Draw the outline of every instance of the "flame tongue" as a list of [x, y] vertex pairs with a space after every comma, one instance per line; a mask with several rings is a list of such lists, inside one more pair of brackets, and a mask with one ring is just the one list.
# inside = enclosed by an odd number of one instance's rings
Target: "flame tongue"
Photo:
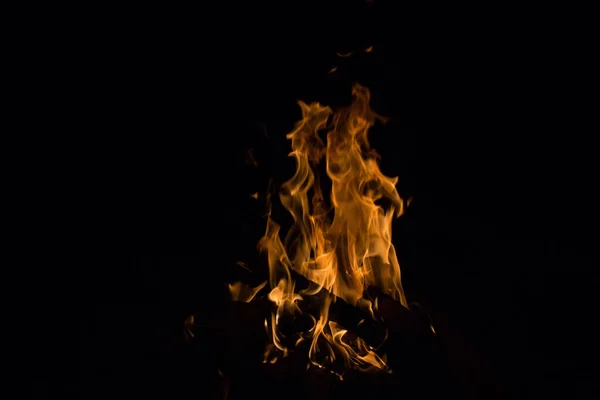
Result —
[[[400, 267], [391, 240], [392, 217], [403, 214], [403, 202], [396, 189], [397, 178], [391, 178], [382, 174], [377, 163], [377, 155], [369, 146], [367, 132], [379, 117], [369, 107], [370, 93], [365, 87], [354, 85], [352, 105], [334, 113], [330, 107], [314, 103], [308, 105], [299, 101], [303, 117], [286, 137], [292, 141], [291, 156], [296, 159], [295, 175], [281, 187], [280, 201], [295, 220], [283, 243], [279, 235], [280, 227], [269, 216], [266, 232], [258, 247], [268, 255], [271, 291], [268, 298], [277, 306], [269, 325], [273, 344], [267, 352], [267, 358], [273, 360], [275, 348], [287, 355], [289, 343], [310, 342], [309, 355], [312, 363], [321, 366], [341, 357], [346, 367], [363, 369], [373, 367], [390, 372], [384, 361], [359, 338], [352, 340], [346, 330], [329, 318], [329, 306], [336, 296], [353, 305], [364, 305], [363, 292], [372, 285], [407, 306], [401, 283]], [[315, 296], [320, 303], [320, 313], [312, 328], [305, 332], [296, 333], [294, 338], [286, 337], [278, 327], [281, 316], [302, 314], [297, 301]], [[331, 181], [330, 205], [326, 206], [317, 167], [325, 156], [327, 175]], [[296, 294], [291, 270], [304, 276], [314, 284]], [[319, 131], [328, 128], [326, 144], [319, 135]], [[387, 209], [378, 204], [381, 199], [387, 200]]]

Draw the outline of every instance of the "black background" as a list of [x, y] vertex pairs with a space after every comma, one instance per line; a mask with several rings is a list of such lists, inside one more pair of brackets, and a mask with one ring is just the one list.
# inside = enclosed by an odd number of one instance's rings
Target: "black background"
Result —
[[[59, 67], [60, 75], [42, 73], [41, 81], [70, 99], [69, 125], [80, 132], [75, 158], [92, 167], [72, 183], [84, 187], [76, 201], [91, 205], [82, 216], [83, 224], [94, 228], [101, 249], [78, 260], [85, 279], [76, 289], [53, 294], [56, 301], [39, 307], [66, 310], [70, 336], [38, 338], [44, 359], [34, 377], [34, 391], [40, 396], [63, 390], [65, 396], [103, 398], [114, 393], [133, 393], [147, 385], [148, 371], [182, 339], [182, 322], [191, 313], [209, 313], [223, 302], [223, 282], [236, 275], [236, 260], [264, 269], [254, 247], [264, 230], [263, 203], [249, 197], [254, 192], [264, 193], [270, 179], [281, 184], [293, 171], [286, 134], [300, 115], [296, 100], [317, 101], [335, 107], [349, 103], [353, 81], [371, 88], [374, 111], [391, 118], [387, 125], [374, 128], [371, 145], [382, 155], [381, 168], [387, 176], [399, 176], [399, 192], [414, 199], [406, 214], [394, 223], [394, 237], [409, 298], [420, 303], [452, 332], [460, 352], [472, 369], [466, 378], [471, 388], [486, 385], [513, 398], [584, 398], [593, 379], [587, 362], [590, 316], [583, 310], [592, 297], [590, 246], [595, 238], [592, 227], [592, 147], [582, 139], [590, 133], [578, 126], [564, 91], [570, 80], [556, 73], [565, 59], [556, 49], [564, 45], [559, 24], [546, 24], [541, 10], [450, 8], [418, 9], [376, 0], [372, 2], [297, 2], [228, 4], [187, 7], [148, 5], [65, 10], [69, 24], [49, 24], [58, 35], [34, 37], [40, 60]], [[45, 373], [56, 366], [46, 347], [68, 367], [56, 380]], [[124, 243], [126, 255], [105, 256], [117, 241]], [[259, 168], [246, 164], [249, 148], [254, 149]], [[354, 52], [350, 58], [338, 58], [335, 52]], [[52, 310], [45, 322], [56, 323]], [[76, 351], [65, 350], [77, 341]]]

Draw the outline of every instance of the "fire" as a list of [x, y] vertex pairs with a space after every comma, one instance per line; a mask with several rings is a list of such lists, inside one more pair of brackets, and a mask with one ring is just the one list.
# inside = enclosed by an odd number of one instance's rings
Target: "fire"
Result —
[[[392, 241], [392, 219], [403, 214], [405, 205], [396, 188], [397, 178], [386, 177], [379, 169], [377, 153], [369, 146], [368, 131], [380, 117], [369, 107], [370, 93], [368, 89], [358, 84], [353, 87], [353, 104], [334, 112], [330, 107], [315, 103], [298, 102], [303, 117], [286, 137], [291, 140], [291, 155], [296, 161], [296, 172], [280, 189], [279, 196], [281, 203], [293, 217], [294, 224], [282, 239], [279, 225], [268, 215], [266, 232], [257, 247], [268, 256], [270, 299], [275, 308], [270, 319], [264, 321], [272, 342], [265, 353], [265, 362], [274, 362], [305, 343], [308, 348], [308, 357], [313, 366], [326, 367], [342, 362], [344, 368], [373, 369], [391, 372], [385, 362], [385, 357], [377, 354], [375, 350], [329, 317], [330, 306], [339, 299], [373, 313], [377, 305], [369, 300], [367, 289], [373, 287], [390, 296], [408, 308], [401, 282], [400, 267]], [[323, 160], [327, 177], [331, 182], [331, 189], [327, 198], [320, 184], [324, 178], [320, 172]], [[310, 281], [308, 288], [296, 290], [297, 273]], [[303, 330], [290, 328], [290, 321], [304, 321], [307, 328]], [[318, 306], [318, 314], [303, 311], [306, 305]], [[252, 289], [244, 298], [251, 299], [257, 293]], [[327, 131], [325, 141], [319, 134], [323, 131]], [[237, 286], [233, 292], [240, 293]]]

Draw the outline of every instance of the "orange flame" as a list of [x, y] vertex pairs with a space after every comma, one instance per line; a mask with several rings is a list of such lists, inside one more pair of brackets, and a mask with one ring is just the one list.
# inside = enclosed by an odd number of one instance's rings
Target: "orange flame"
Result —
[[[265, 361], [275, 362], [277, 355], [287, 356], [289, 349], [307, 340], [310, 344], [309, 357], [312, 364], [322, 367], [340, 357], [346, 368], [375, 369], [391, 372], [384, 359], [359, 338], [352, 339], [348, 331], [329, 318], [329, 306], [339, 298], [354, 306], [365, 306], [372, 311], [372, 303], [363, 296], [367, 288], [375, 287], [392, 297], [408, 308], [401, 282], [400, 268], [392, 241], [391, 233], [392, 219], [401, 215], [404, 210], [404, 203], [396, 189], [397, 179], [382, 175], [377, 162], [379, 156], [369, 146], [368, 131], [380, 117], [369, 106], [370, 94], [367, 88], [357, 84], [353, 89], [353, 101], [351, 105], [334, 113], [330, 107], [315, 103], [298, 102], [303, 117], [286, 137], [291, 140], [292, 151], [289, 155], [297, 161], [295, 174], [280, 190], [281, 203], [293, 217], [294, 223], [282, 242], [280, 235], [280, 226], [268, 216], [266, 233], [259, 243], [259, 249], [267, 254], [269, 267], [270, 300], [277, 306], [270, 320], [264, 322], [272, 341], [266, 353]], [[313, 323], [312, 328], [304, 332], [290, 334], [279, 327], [281, 318], [301, 316], [299, 302], [307, 299], [320, 304], [319, 320], [309, 315]], [[318, 167], [323, 158], [332, 187], [327, 203], [321, 187]], [[296, 292], [292, 271], [301, 274], [312, 283], [307, 289]], [[323, 130], [328, 130], [325, 142], [319, 134]], [[381, 199], [387, 199], [386, 207], [379, 204]]]

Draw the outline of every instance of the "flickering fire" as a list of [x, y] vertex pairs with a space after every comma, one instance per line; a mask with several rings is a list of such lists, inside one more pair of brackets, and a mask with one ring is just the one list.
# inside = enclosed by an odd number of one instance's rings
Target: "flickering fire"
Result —
[[[400, 268], [392, 240], [392, 219], [403, 214], [405, 205], [396, 188], [397, 178], [386, 177], [379, 169], [377, 153], [369, 146], [368, 131], [380, 117], [369, 107], [370, 91], [357, 83], [353, 88], [353, 100], [350, 106], [334, 112], [330, 107], [315, 103], [298, 102], [303, 117], [286, 137], [291, 140], [291, 155], [296, 161], [296, 172], [279, 190], [280, 201], [293, 218], [294, 224], [282, 239], [279, 225], [268, 215], [266, 231], [258, 247], [268, 258], [270, 292], [267, 298], [275, 305], [271, 317], [264, 321], [270, 340], [265, 353], [265, 362], [273, 363], [305, 344], [310, 364], [323, 368], [341, 362], [345, 368], [391, 372], [385, 361], [385, 355], [377, 355], [377, 350], [330, 318], [330, 305], [339, 299], [374, 314], [377, 304], [366, 297], [366, 290], [373, 286], [408, 307], [402, 286]], [[251, 289], [235, 284], [230, 287], [233, 298], [249, 302], [263, 286]], [[300, 274], [310, 282], [308, 288], [296, 291], [295, 274]], [[331, 181], [331, 191], [326, 198], [320, 183], [327, 178]], [[318, 314], [306, 312], [302, 309], [305, 304], [318, 305]], [[289, 321], [302, 322], [306, 329], [289, 329]], [[319, 166], [324, 160], [326, 177], [321, 176]], [[320, 132], [326, 132], [326, 140], [321, 137]]]

